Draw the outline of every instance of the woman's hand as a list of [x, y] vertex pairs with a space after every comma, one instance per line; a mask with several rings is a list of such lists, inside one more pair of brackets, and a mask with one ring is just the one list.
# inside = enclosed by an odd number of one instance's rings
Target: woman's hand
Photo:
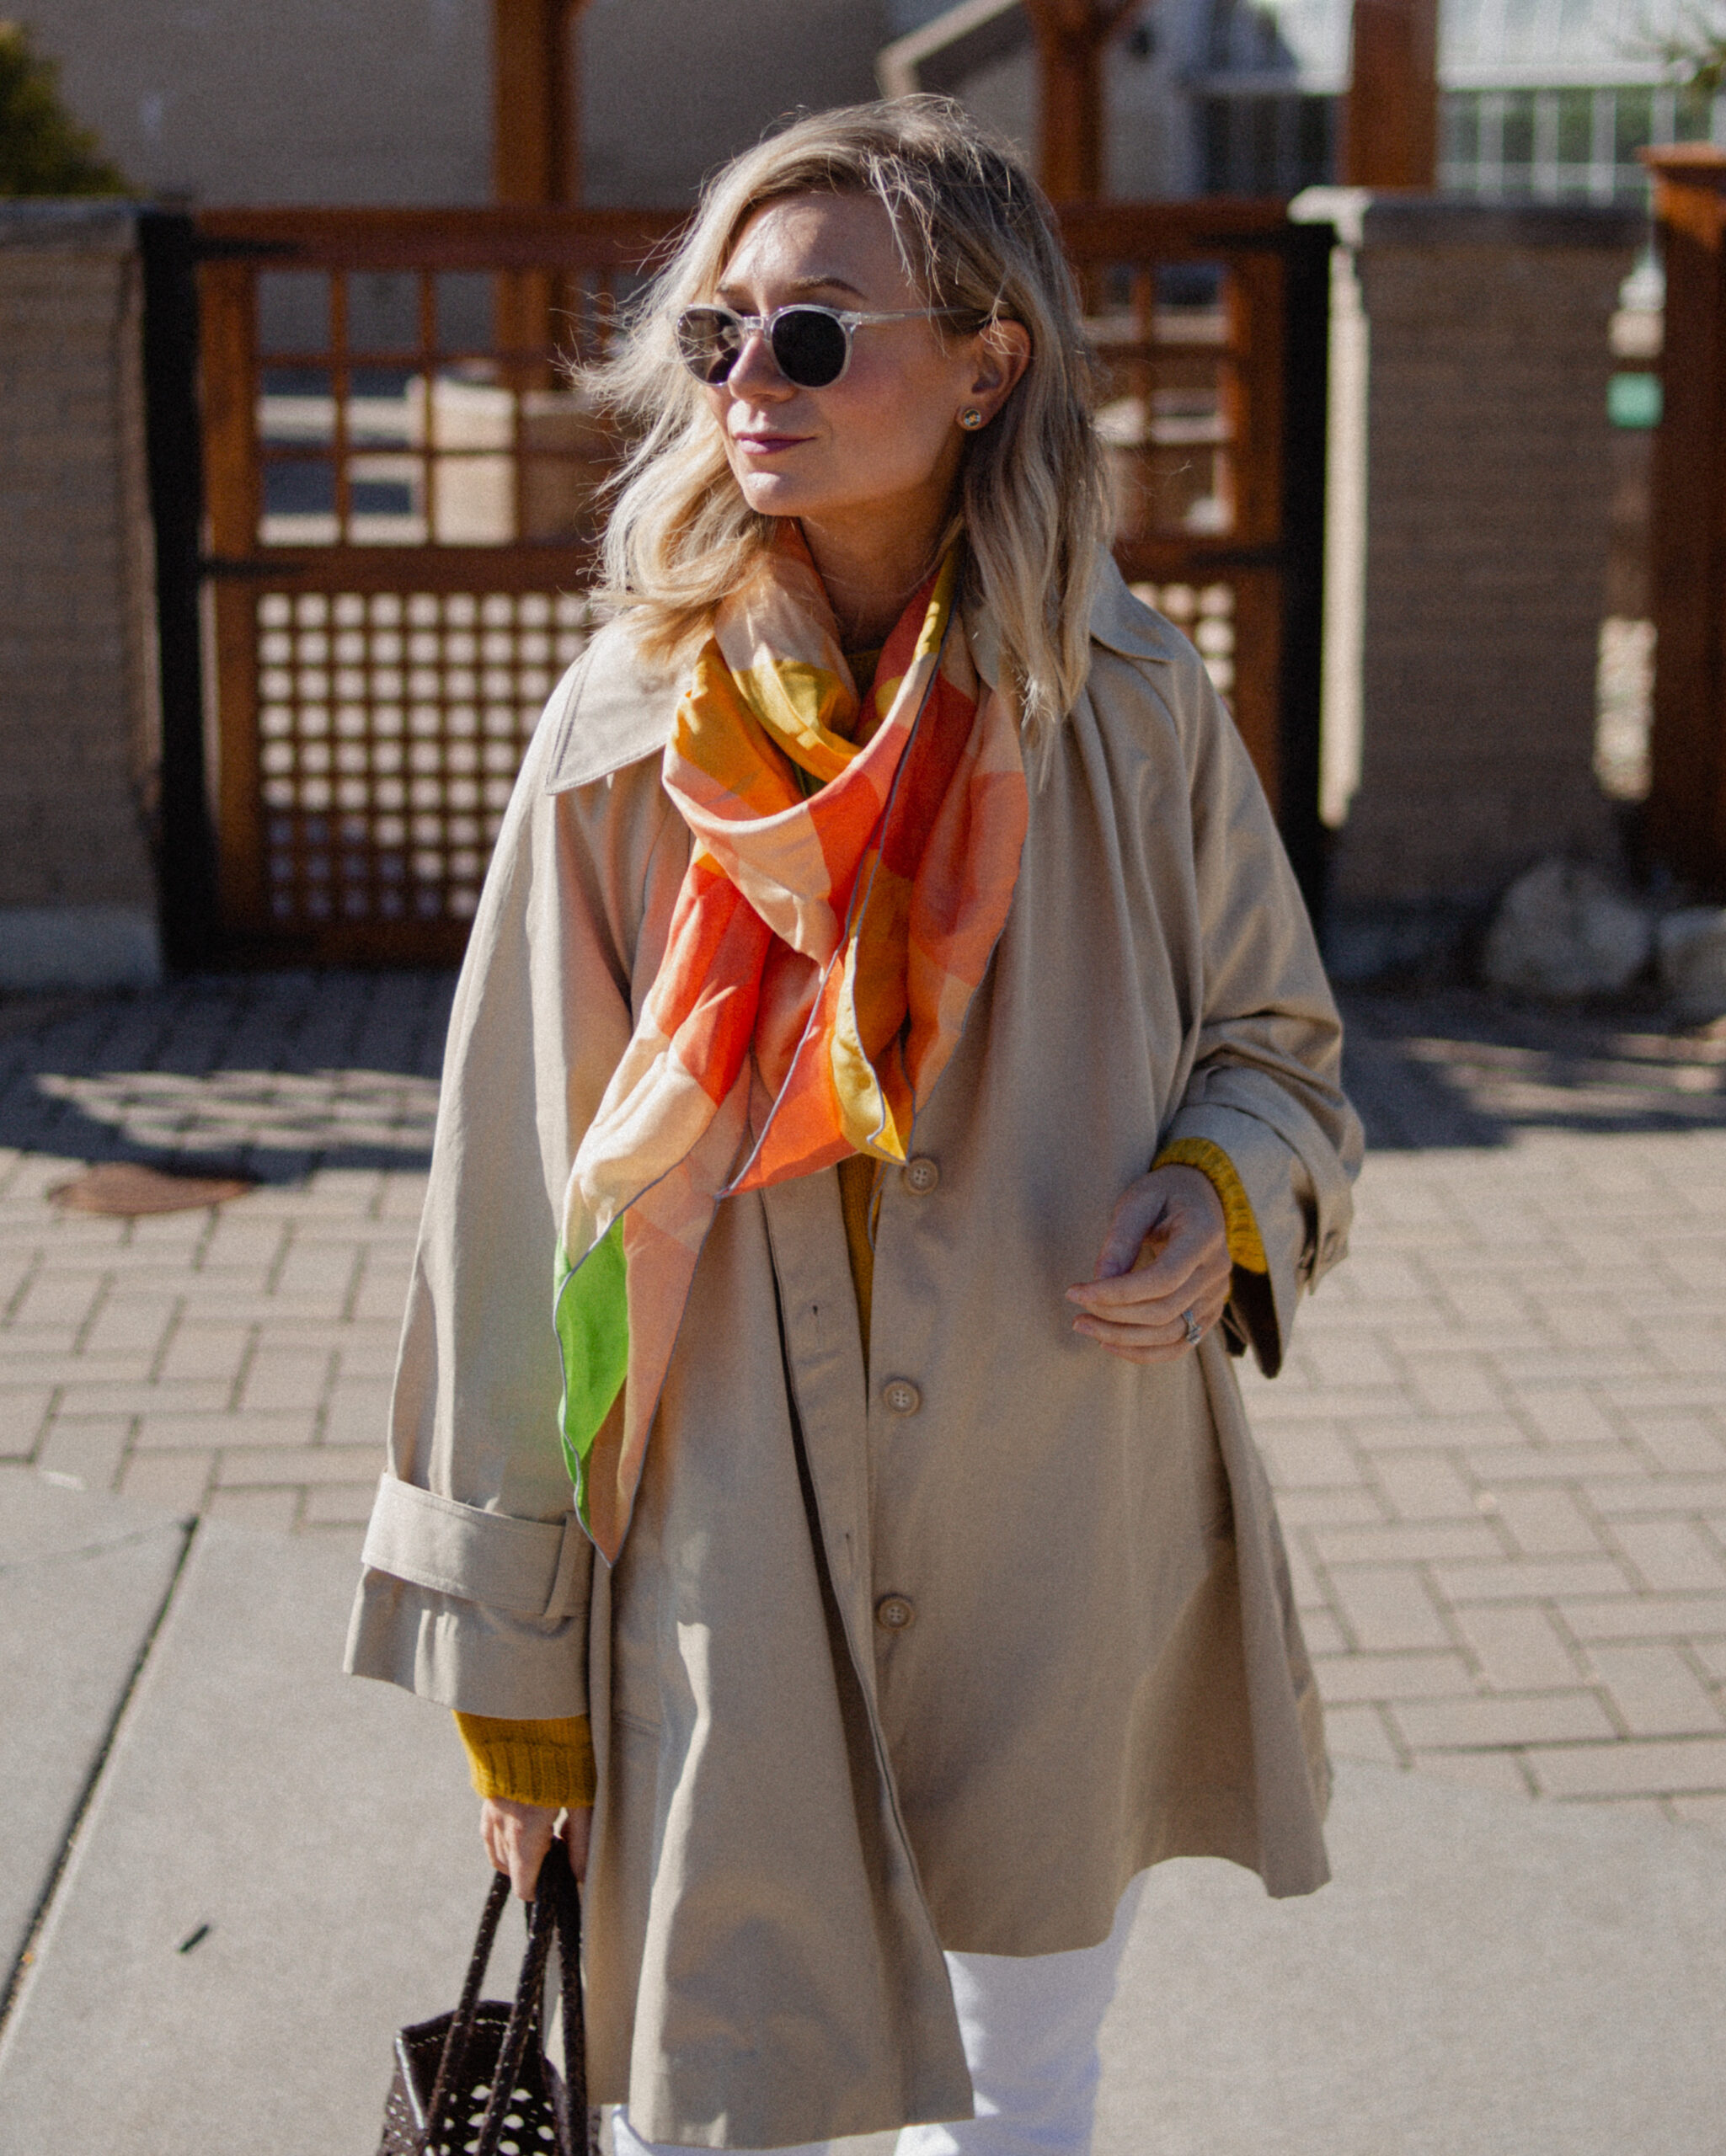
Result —
[[1189, 1351], [1189, 1341], [1183, 1314], [1189, 1310], [1200, 1331], [1208, 1331], [1223, 1312], [1232, 1274], [1221, 1203], [1208, 1178], [1193, 1166], [1173, 1165], [1150, 1171], [1130, 1187], [1117, 1205], [1093, 1280], [1066, 1291], [1082, 1312], [1072, 1327], [1125, 1360], [1146, 1364], [1171, 1361]]
[[[486, 1851], [496, 1870], [509, 1875], [515, 1893], [526, 1903], [533, 1900], [540, 1867], [553, 1840], [558, 1817], [558, 1809], [489, 1797], [483, 1801], [480, 1831]], [[564, 1813], [562, 1837], [568, 1849], [571, 1870], [578, 1881], [585, 1881], [593, 1816], [591, 1806], [582, 1806]]]

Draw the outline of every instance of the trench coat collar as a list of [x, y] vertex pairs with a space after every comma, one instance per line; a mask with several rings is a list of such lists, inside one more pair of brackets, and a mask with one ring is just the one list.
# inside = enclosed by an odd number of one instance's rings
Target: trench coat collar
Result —
[[[548, 717], [557, 730], [546, 779], [546, 792], [555, 794], [601, 781], [639, 760], [660, 752], [670, 737], [683, 681], [682, 670], [670, 670], [643, 659], [623, 616], [603, 626], [558, 686]], [[1178, 658], [1180, 640], [1173, 631], [1131, 593], [1111, 555], [1102, 563], [1090, 616], [1092, 643], [1130, 659], [1171, 663]], [[991, 688], [1001, 685], [1002, 643], [998, 626], [986, 604], [975, 600], [965, 610], [965, 627], [979, 675]]]

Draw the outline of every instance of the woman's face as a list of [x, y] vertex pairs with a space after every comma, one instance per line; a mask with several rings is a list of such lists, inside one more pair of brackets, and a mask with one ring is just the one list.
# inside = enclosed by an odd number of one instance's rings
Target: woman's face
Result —
[[[861, 518], [911, 529], [943, 520], [957, 477], [965, 440], [958, 414], [973, 405], [990, 420], [1023, 371], [1029, 340], [1016, 323], [991, 339], [956, 334], [952, 323], [913, 319], [857, 328], [845, 373], [823, 389], [803, 389], [781, 375], [764, 337], [750, 337], [727, 379], [704, 392], [724, 437], [730, 467], [750, 506], [765, 515], [798, 518], [814, 528], [848, 525]], [[888, 212], [874, 196], [812, 195], [764, 205], [745, 226], [718, 286], [717, 301], [740, 314], [763, 315], [798, 301], [873, 313], [916, 309], [925, 303], [903, 271]]]

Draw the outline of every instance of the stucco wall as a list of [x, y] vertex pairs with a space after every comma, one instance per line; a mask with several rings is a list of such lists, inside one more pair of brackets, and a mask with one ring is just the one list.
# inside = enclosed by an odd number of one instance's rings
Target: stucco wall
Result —
[[[489, 0], [30, 0], [25, 12], [45, 51], [60, 61], [67, 98], [143, 195], [222, 204], [482, 202], [489, 196]], [[692, 200], [703, 176], [786, 114], [876, 97], [875, 55], [904, 25], [889, 0], [591, 0], [578, 24], [586, 200], [602, 204], [681, 205]], [[1168, 63], [1136, 57], [1116, 39], [1107, 56], [1109, 188], [1123, 196], [1186, 192], [1191, 162], [1186, 115]], [[965, 87], [983, 116], [1032, 147], [1034, 135], [1033, 71], [1028, 51]]]
[[882, 0], [751, 0], [751, 4], [717, 6], [710, 0], [590, 0], [581, 24], [585, 194], [591, 202], [678, 205], [692, 200], [704, 174], [725, 158], [753, 143], [774, 120], [799, 108], [814, 109], [875, 98], [874, 55], [890, 35]]
[[489, 190], [489, 0], [29, 0], [25, 13], [41, 49], [61, 64], [62, 93], [142, 194], [224, 203], [483, 201]]
[[[43, 50], [60, 61], [67, 98], [143, 194], [217, 203], [450, 203], [487, 200], [490, 184], [489, 0], [279, 0], [266, 8], [253, 0], [31, 0], [27, 12]], [[832, 104], [874, 96], [874, 55], [889, 35], [884, 0], [758, 0], [739, 7], [702, 0], [591, 0], [579, 25], [587, 200], [604, 203], [680, 204], [691, 199], [704, 173], [794, 107]]]

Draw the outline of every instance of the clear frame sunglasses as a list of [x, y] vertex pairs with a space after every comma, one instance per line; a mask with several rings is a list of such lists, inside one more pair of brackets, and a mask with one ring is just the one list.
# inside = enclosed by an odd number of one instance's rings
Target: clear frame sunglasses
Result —
[[967, 311], [957, 308], [906, 310], [890, 312], [842, 311], [813, 303], [794, 303], [761, 315], [743, 315], [716, 304], [684, 309], [675, 323], [679, 357], [697, 381], [715, 387], [729, 378], [750, 335], [763, 334], [780, 373], [794, 386], [812, 389], [829, 387], [842, 378], [849, 365], [853, 333], [861, 327], [912, 319], [953, 317]]

